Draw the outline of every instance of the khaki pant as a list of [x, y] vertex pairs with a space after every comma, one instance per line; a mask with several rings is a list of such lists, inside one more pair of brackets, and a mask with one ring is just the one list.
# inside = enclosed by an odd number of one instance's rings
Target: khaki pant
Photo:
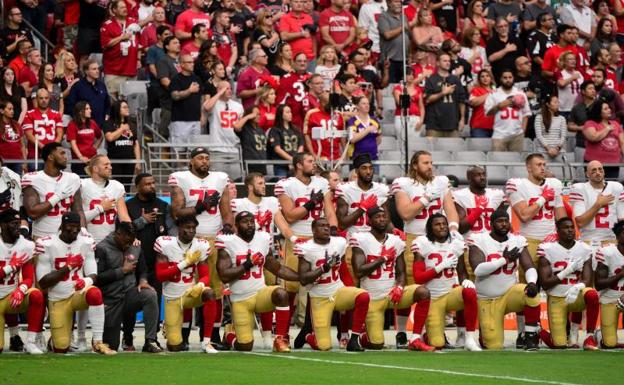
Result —
[[458, 137], [459, 137], [459, 132], [458, 130], [448, 131], [443, 131], [432, 129], [427, 129], [426, 132], [426, 136], [429, 137], [453, 138]]
[[503, 151], [522, 152], [524, 148], [524, 134], [520, 134], [518, 135], [501, 139], [492, 139], [492, 147], [493, 151]]
[[116, 96], [120, 93], [120, 89], [122, 84], [129, 80], [133, 79], [133, 78], [126, 76], [119, 75], [105, 74], [104, 79], [105, 85], [109, 94]]

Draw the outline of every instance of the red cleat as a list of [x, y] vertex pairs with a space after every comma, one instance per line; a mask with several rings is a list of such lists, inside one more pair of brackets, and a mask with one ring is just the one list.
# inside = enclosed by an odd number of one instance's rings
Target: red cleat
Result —
[[409, 343], [408, 348], [408, 350], [413, 351], [415, 351], [432, 352], [436, 350], [435, 347], [428, 345], [420, 338], [418, 338]]
[[553, 342], [551, 334], [547, 331], [543, 329], [541, 329], [539, 333], [539, 336], [542, 341], [547, 347], [551, 349], [555, 349], [556, 347]]
[[593, 335], [591, 335], [587, 337], [583, 343], [583, 350], [599, 350], [598, 344], [597, 343]]
[[310, 345], [313, 350], [319, 350], [314, 334], [310, 333], [306, 335], [306, 342]]

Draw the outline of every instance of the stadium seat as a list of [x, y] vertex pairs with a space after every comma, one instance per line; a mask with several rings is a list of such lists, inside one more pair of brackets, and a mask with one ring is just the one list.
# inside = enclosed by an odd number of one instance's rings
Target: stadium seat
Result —
[[378, 151], [389, 150], [395, 150], [398, 146], [398, 142], [396, 138], [392, 136], [386, 136], [384, 137], [383, 137], [380, 144], [378, 148]]
[[494, 162], [523, 162], [524, 160], [522, 154], [514, 152], [500, 152], [492, 151], [487, 154], [487, 160]]
[[127, 96], [133, 94], [147, 94], [147, 82], [145, 81], [132, 80], [128, 80], [120, 85], [120, 96]]
[[[421, 150], [430, 151], [432, 150], [432, 145], [430, 140], [426, 137], [422, 137], [410, 136], [408, 142], [408, 149], [410, 156], [413, 152]], [[403, 148], [400, 149], [403, 150]]]
[[455, 151], [462, 151], [466, 150], [466, 144], [464, 138], [431, 138], [433, 146], [433, 150], [440, 151], [438, 150]]
[[438, 166], [436, 175], [444, 175], [446, 176], [453, 175], [458, 178], [461, 184], [467, 183], [466, 172], [467, 166], [455, 166], [449, 165], [451, 166]]
[[480, 151], [456, 151], [458, 152], [453, 152], [454, 160], [459, 161], [463, 161], [482, 162], [487, 160], [486, 154], [484, 152]]
[[508, 178], [507, 168], [504, 166], [486, 166], [487, 178], [489, 185], [504, 185]]
[[394, 124], [395, 123], [383, 123], [381, 127], [381, 132], [383, 137], [388, 137], [388, 136], [392, 137], [396, 137], [396, 130]]
[[525, 152], [532, 153], [535, 151], [535, 147], [533, 142], [532, 140], [528, 138], [524, 138], [524, 142], [523, 151]]
[[388, 150], [384, 151], [380, 151], [379, 156], [379, 160], [384, 160], [403, 161], [403, 159], [402, 152], [397, 150]]
[[452, 161], [452, 153], [449, 151], [431, 151], [431, 153], [434, 164], [437, 162], [443, 162]]
[[396, 108], [396, 104], [394, 98], [391, 96], [384, 96], [382, 99], [382, 101], [383, 109], [386, 110], [394, 109]]
[[509, 178], [523, 178], [527, 177], [527, 170], [525, 166], [509, 166], [508, 168], [508, 172]]
[[379, 175], [381, 180], [386, 179], [387, 184], [391, 184], [393, 180], [404, 175], [405, 174], [403, 166], [395, 165], [380, 165]]
[[466, 144], [467, 150], [472, 151], [480, 151], [487, 152], [492, 150], [492, 140], [489, 138], [466, 138]]

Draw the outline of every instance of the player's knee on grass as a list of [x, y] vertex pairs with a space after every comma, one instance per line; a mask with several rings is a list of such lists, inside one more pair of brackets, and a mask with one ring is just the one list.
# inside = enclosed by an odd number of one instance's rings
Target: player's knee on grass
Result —
[[245, 343], [240, 343], [237, 341], [235, 341], [234, 346], [235, 350], [240, 351], [252, 351], [254, 342], [253, 339], [251, 342]]
[[167, 346], [168, 351], [173, 352], [179, 352], [184, 350], [184, 345], [181, 341], [179, 344], [172, 345], [168, 341]]
[[216, 300], [216, 298], [215, 291], [209, 287], [205, 287], [202, 293], [202, 299], [204, 302], [212, 300]]
[[276, 288], [271, 294], [271, 300], [274, 305], [281, 307], [285, 307], [289, 306], [289, 297], [288, 293], [285, 289], [281, 288]]
[[417, 302], [422, 300], [426, 300], [430, 299], [430, 293], [428, 289], [423, 285], [424, 286], [419, 286], [414, 292], [414, 302]]

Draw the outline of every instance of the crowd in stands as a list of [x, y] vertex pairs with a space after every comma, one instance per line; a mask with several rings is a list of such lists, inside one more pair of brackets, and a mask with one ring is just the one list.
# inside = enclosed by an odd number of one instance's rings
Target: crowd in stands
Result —
[[[37, 149], [52, 141], [64, 142], [71, 151], [74, 171], [84, 174], [84, 164], [103, 147], [112, 159], [140, 159], [139, 132], [119, 89], [128, 80], [147, 80], [148, 116], [156, 109], [159, 122], [153, 129], [177, 147], [193, 141], [193, 136], [201, 134], [213, 152], [241, 153], [245, 160], [291, 160], [293, 154], [307, 150], [320, 159], [336, 160], [368, 153], [378, 160], [383, 130], [394, 129], [398, 137], [407, 126], [408, 137], [491, 137], [493, 151], [522, 151], [525, 138], [536, 139], [536, 149], [551, 161], [574, 160], [574, 154], [566, 154], [566, 137], [576, 136], [576, 161], [621, 162], [624, 145], [624, 132], [620, 123], [624, 114], [621, 46], [624, 42], [624, 3], [619, 1], [547, 0], [518, 1], [452, 0], [367, 0], [359, 1], [336, 0], [110, 0], [18, 0], [15, 5], [5, 3], [5, 22], [0, 34], [1, 73], [0, 82], [0, 151], [5, 161], [24, 160], [10, 165], [17, 173], [33, 168]], [[140, 164], [113, 164], [115, 175], [131, 175], [140, 170]], [[288, 173], [287, 165], [273, 170], [279, 177]], [[395, 99], [395, 108], [388, 109], [383, 97]], [[57, 45], [52, 48], [42, 43], [41, 34]], [[251, 170], [266, 173], [266, 166], [256, 165]], [[320, 136], [319, 131], [330, 129], [333, 136]], [[617, 177], [617, 168], [607, 177]]]

